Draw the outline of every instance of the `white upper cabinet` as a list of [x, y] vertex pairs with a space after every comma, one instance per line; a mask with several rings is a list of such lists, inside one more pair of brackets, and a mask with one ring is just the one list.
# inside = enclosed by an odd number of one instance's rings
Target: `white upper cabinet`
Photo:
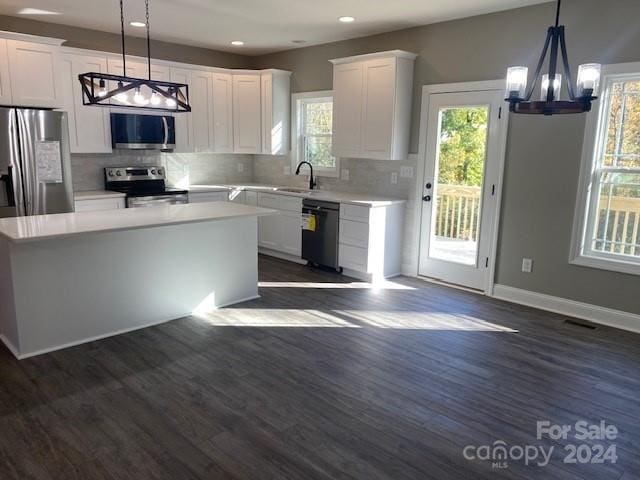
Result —
[[62, 83], [64, 102], [64, 108], [68, 113], [70, 145], [71, 153], [112, 153], [111, 143], [109, 110], [108, 108], [83, 105], [82, 88], [78, 78], [80, 74], [90, 72], [107, 73], [107, 61], [105, 57], [66, 53], [61, 56]]
[[9, 71], [9, 66], [7, 48], [7, 40], [3, 39], [0, 39], [0, 105], [12, 105], [12, 100]]
[[213, 73], [212, 78], [212, 83], [213, 103], [212, 107], [213, 113], [213, 139], [214, 151], [220, 153], [232, 153], [234, 148], [233, 123], [233, 76], [229, 73]]
[[63, 96], [60, 75], [60, 59], [59, 46], [45, 43], [37, 43], [15, 40], [7, 40], [6, 43], [12, 99], [13, 104], [27, 107], [58, 108], [63, 105]]
[[[211, 126], [213, 125], [213, 106], [212, 83], [212, 77], [210, 72], [193, 70], [191, 76], [190, 97], [193, 137], [193, 147], [196, 152], [205, 152], [213, 150], [213, 134]], [[189, 112], [175, 115], [189, 115]]]
[[405, 160], [408, 156], [413, 83], [413, 71], [416, 54], [397, 50], [340, 59], [330, 61], [334, 64], [334, 81], [333, 152], [335, 156], [389, 160]]
[[261, 106], [261, 74], [233, 74], [233, 109], [234, 131], [234, 153], [257, 154], [262, 152], [261, 135], [261, 121], [262, 117]]
[[291, 72], [276, 70], [270, 70], [262, 73], [261, 77], [262, 123], [262, 153], [269, 155], [286, 155], [290, 148], [290, 80]]
[[332, 143], [333, 147], [332, 151], [334, 155], [345, 157], [358, 157], [361, 151], [363, 82], [363, 62], [356, 62], [347, 64], [336, 65], [334, 69], [333, 86], [334, 103], [333, 118], [333, 138]]
[[[192, 126], [192, 117], [190, 113], [175, 114], [175, 125], [176, 145], [175, 152], [194, 152], [194, 144]], [[187, 84], [189, 87], [190, 104], [193, 104], [191, 89], [191, 70], [171, 67], [170, 72], [170, 81], [176, 83]]]

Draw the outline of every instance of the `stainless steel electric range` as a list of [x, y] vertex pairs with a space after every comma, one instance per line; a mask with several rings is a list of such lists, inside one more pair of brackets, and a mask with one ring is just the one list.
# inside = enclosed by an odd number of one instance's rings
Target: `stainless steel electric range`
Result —
[[189, 202], [187, 190], [167, 188], [165, 168], [157, 166], [148, 167], [111, 167], [105, 168], [105, 190], [126, 193], [127, 208], [150, 207], [165, 204], [185, 204]]

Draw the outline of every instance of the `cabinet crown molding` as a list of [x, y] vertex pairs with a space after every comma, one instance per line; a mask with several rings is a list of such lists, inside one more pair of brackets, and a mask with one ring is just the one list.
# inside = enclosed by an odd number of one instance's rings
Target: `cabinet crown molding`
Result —
[[377, 52], [366, 54], [334, 59], [329, 60], [332, 64], [336, 65], [356, 62], [361, 61], [378, 59], [385, 58], [395, 57], [400, 58], [405, 58], [410, 60], [414, 60], [419, 56], [411, 52], [400, 50], [390, 50], [392, 51]]
[[38, 36], [34, 35], [16, 32], [4, 31], [0, 31], [0, 39], [13, 40], [57, 46], [61, 46], [67, 39], [62, 39], [47, 37]]

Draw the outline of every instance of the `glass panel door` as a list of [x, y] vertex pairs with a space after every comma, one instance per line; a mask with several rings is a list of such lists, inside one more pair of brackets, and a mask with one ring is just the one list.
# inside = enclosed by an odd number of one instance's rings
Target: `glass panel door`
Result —
[[481, 289], [486, 287], [495, 211], [495, 192], [499, 168], [499, 143], [501, 123], [498, 118], [502, 100], [500, 92], [494, 91], [432, 94], [429, 100], [421, 233], [419, 274], [472, 288]]

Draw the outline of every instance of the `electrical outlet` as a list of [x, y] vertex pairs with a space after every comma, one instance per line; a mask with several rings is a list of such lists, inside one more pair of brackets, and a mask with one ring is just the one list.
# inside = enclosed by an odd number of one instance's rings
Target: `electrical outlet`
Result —
[[342, 169], [341, 172], [341, 180], [345, 181], [349, 181], [350, 177], [350, 171], [347, 169]]
[[285, 166], [283, 170], [284, 175], [291, 175], [291, 167], [289, 166]]
[[391, 183], [393, 184], [397, 184], [398, 182], [398, 173], [396, 172], [392, 172], [391, 175]]
[[404, 166], [400, 168], [400, 177], [403, 178], [413, 178], [414, 176], [414, 167]]
[[522, 263], [522, 272], [527, 273], [532, 273], [533, 263], [533, 259], [523, 258]]
[[238, 163], [237, 165], [237, 169], [239, 173], [245, 172], [244, 171], [244, 164], [242, 163]]

